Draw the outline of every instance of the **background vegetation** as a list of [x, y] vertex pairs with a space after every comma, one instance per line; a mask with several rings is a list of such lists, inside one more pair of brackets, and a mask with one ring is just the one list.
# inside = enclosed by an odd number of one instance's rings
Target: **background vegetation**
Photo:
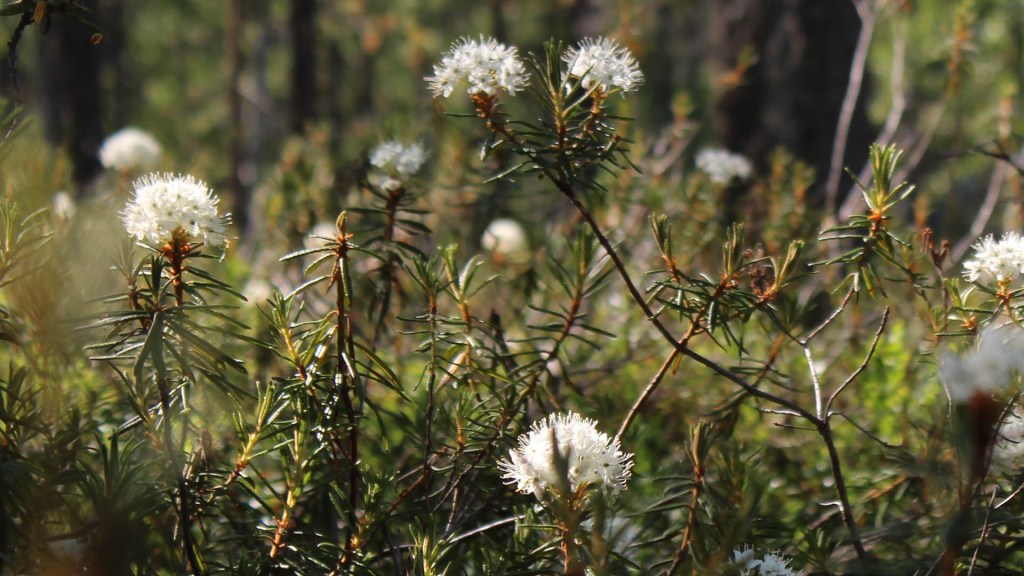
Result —
[[[309, 573], [395, 574], [674, 573], [738, 573], [733, 549], [780, 550], [798, 567], [815, 574], [1017, 574], [1022, 564], [1021, 469], [988, 470], [994, 425], [1014, 410], [1017, 387], [997, 393], [998, 418], [981, 422], [971, 407], [951, 404], [937, 376], [935, 355], [972, 347], [976, 332], [1002, 314], [1017, 321], [1020, 293], [971, 288], [960, 268], [980, 234], [1021, 228], [1020, 141], [1024, 70], [1024, 5], [1018, 0], [942, 2], [858, 1], [417, 2], [7, 0], [0, 11], [7, 51], [0, 185], [4, 199], [0, 256], [0, 574]], [[544, 102], [529, 94], [499, 100], [509, 118], [539, 125], [535, 139], [516, 143], [479, 120], [468, 98], [433, 99], [423, 81], [455, 38], [484, 34], [544, 61], [545, 41], [608, 35], [633, 51], [647, 80], [638, 92], [607, 99], [607, 129], [594, 142], [624, 136], [622, 154], [599, 162], [606, 170], [566, 170], [556, 158], [599, 156], [550, 145]], [[152, 133], [163, 147], [159, 170], [192, 174], [209, 182], [235, 220], [226, 256], [204, 249], [190, 261], [187, 293], [175, 295], [164, 261], [123, 234], [119, 216], [137, 174], [102, 169], [97, 153], [106, 135], [131, 124]], [[504, 483], [496, 464], [534, 420], [570, 409], [595, 419], [634, 456], [633, 479], [616, 501], [590, 503], [575, 536], [580, 564], [565, 562], [565, 519]], [[372, 148], [390, 138], [426, 143], [430, 159], [397, 199], [367, 159]], [[753, 177], [717, 185], [693, 163], [704, 147], [723, 147], [751, 158]], [[513, 218], [524, 226], [530, 252], [523, 260], [481, 248], [483, 231], [497, 218]], [[512, 171], [531, 150], [550, 155], [553, 173]], [[52, 208], [59, 190], [75, 198], [74, 213]]]

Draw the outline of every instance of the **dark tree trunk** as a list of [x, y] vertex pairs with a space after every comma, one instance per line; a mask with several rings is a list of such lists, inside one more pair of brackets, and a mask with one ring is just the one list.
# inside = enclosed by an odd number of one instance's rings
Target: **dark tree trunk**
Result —
[[551, 23], [550, 36], [564, 41], [566, 45], [570, 46], [585, 38], [599, 35], [603, 30], [604, 16], [607, 11], [601, 10], [598, 0], [571, 0], [567, 2], [549, 2], [551, 11], [547, 20]]
[[[46, 97], [56, 115], [50, 118], [47, 132], [56, 144], [64, 145], [71, 160], [74, 179], [80, 191], [86, 189], [103, 170], [98, 158], [98, 151], [104, 136], [102, 125], [103, 98], [100, 83], [101, 49], [92, 42], [94, 30], [78, 22], [58, 15], [52, 19], [50, 29], [43, 39], [43, 54], [44, 86], [49, 92]], [[95, 17], [99, 20], [99, 6], [90, 6]]]
[[316, 61], [316, 37], [315, 33], [317, 6], [316, 0], [293, 0], [290, 21], [292, 48], [292, 70], [291, 101], [289, 119], [289, 128], [294, 133], [302, 133], [309, 122], [315, 119], [317, 102]]
[[[860, 27], [860, 19], [849, 0], [716, 0], [711, 3], [711, 36], [710, 53], [720, 73], [726, 73], [736, 66], [740, 53], [748, 46], [754, 48], [756, 60], [737, 85], [723, 86], [713, 118], [717, 141], [731, 150], [763, 161], [774, 146], [783, 146], [814, 167], [821, 183], [828, 173], [835, 129], [846, 87]], [[860, 167], [865, 160], [872, 135], [866, 115], [867, 94], [862, 92], [854, 113], [844, 165]], [[865, 80], [864, 92], [871, 88]], [[820, 201], [821, 187], [816, 189]]]
[[139, 92], [130, 61], [126, 56], [126, 41], [130, 32], [125, 25], [126, 18], [124, 12], [128, 8], [126, 0], [108, 0], [108, 7], [104, 12], [105, 17], [103, 22], [104, 36], [99, 48], [103, 68], [110, 71], [112, 86], [108, 84], [107, 88], [110, 95], [111, 108], [108, 112], [109, 129], [119, 129], [127, 125], [133, 118]]

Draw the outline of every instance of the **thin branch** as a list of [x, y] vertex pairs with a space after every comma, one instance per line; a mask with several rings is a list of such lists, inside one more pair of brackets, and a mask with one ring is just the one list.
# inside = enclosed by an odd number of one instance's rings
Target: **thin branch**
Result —
[[995, 167], [990, 178], [985, 197], [973, 221], [969, 230], [952, 249], [950, 256], [952, 262], [959, 261], [975, 241], [984, 231], [993, 213], [1009, 170], [1010, 162], [999, 162]]
[[852, 0], [862, 23], [850, 69], [847, 88], [844, 96], [833, 142], [829, 173], [826, 183], [825, 200], [825, 218], [835, 219], [838, 191], [850, 128], [863, 81], [870, 44], [873, 33], [876, 14], [869, 5], [868, 0]]
[[815, 412], [818, 418], [823, 418], [822, 395], [821, 387], [817, 371], [810, 347], [804, 344], [803, 349], [812, 383], [815, 403]]
[[851, 539], [852, 544], [865, 573], [867, 573], [868, 562], [866, 552], [863, 546], [849, 500], [848, 492], [842, 471], [841, 462], [832, 435], [831, 427], [827, 418], [818, 425], [818, 432], [825, 444], [829, 454], [830, 463], [837, 493], [840, 499], [841, 510], [843, 520]]
[[833, 403], [849, 384], [853, 382], [866, 368], [874, 354], [881, 336], [887, 324], [890, 312], [890, 306], [885, 306], [879, 326], [875, 333], [870, 347], [865, 357], [861, 363], [832, 394], [826, 403], [825, 409], [826, 413], [825, 418], [826, 419]]
[[838, 307], [820, 324], [799, 342], [801, 346], [806, 347], [810, 341], [814, 338], [836, 319], [845, 309], [856, 290], [852, 286], [848, 291]]
[[[890, 109], [882, 129], [874, 141], [881, 145], [888, 145], [894, 138], [905, 111], [907, 102], [904, 86], [907, 36], [905, 17], [895, 20], [895, 27], [893, 45], [893, 57], [890, 78], [892, 97]], [[850, 217], [854, 211], [862, 209], [863, 203], [863, 197], [858, 187], [854, 184], [849, 190], [845, 199], [839, 209], [839, 220], [844, 221]], [[858, 181], [863, 182], [869, 178], [872, 168], [869, 160], [858, 174]]]
[[890, 443], [873, 434], [869, 431], [860, 425], [854, 420], [844, 413], [840, 412], [834, 412], [830, 415], [841, 417], [862, 433], [877, 443], [889, 449], [897, 449], [901, 446]]
[[1024, 490], [1024, 483], [1023, 483], [1015, 489], [1011, 494], [994, 506], [996, 509], [1000, 508], [1005, 505], [1011, 501], [1019, 494]]
[[987, 507], [981, 531], [979, 542], [974, 551], [968, 571], [967, 576], [972, 576], [981, 549], [990, 531], [990, 521], [991, 513], [995, 506], [993, 506], [998, 490], [998, 486], [992, 486], [992, 494]]
[[654, 376], [634, 403], [615, 436], [615, 441], [620, 442], [625, 435], [634, 419], [648, 399], [659, 385], [671, 366], [679, 356], [679, 350], [673, 349], [672, 353], [668, 356], [659, 370]]

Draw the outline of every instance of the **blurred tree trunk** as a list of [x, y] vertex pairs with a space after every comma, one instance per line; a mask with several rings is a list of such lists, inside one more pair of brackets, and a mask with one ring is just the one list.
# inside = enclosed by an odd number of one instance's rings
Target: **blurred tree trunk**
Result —
[[572, 45], [586, 37], [598, 36], [604, 29], [602, 16], [609, 11], [601, 9], [599, 0], [562, 0], [550, 3], [553, 13], [547, 20], [552, 23], [550, 37], [563, 39], [566, 45]]
[[228, 189], [232, 200], [232, 210], [234, 221], [243, 237], [248, 225], [249, 194], [241, 179], [241, 173], [243, 160], [242, 137], [242, 103], [239, 83], [242, 65], [241, 42], [241, 33], [243, 16], [241, 0], [228, 0], [226, 4], [225, 37], [227, 61], [227, 90], [229, 109], [228, 141], [229, 157]]
[[294, 133], [302, 133], [309, 122], [316, 118], [317, 91], [316, 74], [316, 24], [317, 4], [316, 0], [293, 0], [290, 21], [292, 48], [292, 71], [291, 100], [289, 114], [289, 128]]
[[493, 36], [499, 43], [508, 43], [508, 24], [504, 6], [506, 0], [490, 0], [489, 4], [492, 22], [492, 28]]
[[111, 108], [108, 113], [109, 129], [116, 130], [127, 125], [134, 116], [133, 112], [137, 102], [136, 97], [138, 91], [133, 80], [130, 62], [125, 56], [126, 39], [129, 33], [125, 26], [125, 12], [128, 8], [126, 0], [108, 0], [108, 6], [104, 11], [104, 19], [102, 25], [104, 32], [103, 41], [99, 46], [103, 69], [111, 72], [112, 85], [107, 85], [110, 95]]
[[[73, 176], [79, 191], [85, 190], [103, 170], [97, 155], [104, 137], [102, 125], [103, 98], [100, 81], [101, 49], [92, 42], [94, 30], [79, 22], [60, 16], [51, 19], [50, 30], [42, 39], [43, 85], [45, 90], [46, 132], [54, 144], [65, 146], [72, 163]], [[95, 17], [100, 21], [99, 6], [89, 5]]]
[[[758, 159], [765, 159], [773, 147], [783, 146], [814, 167], [821, 184], [828, 174], [834, 134], [860, 29], [860, 19], [850, 0], [713, 0], [711, 5], [711, 31], [710, 54], [721, 74], [715, 87], [720, 93], [714, 127], [719, 142], [731, 150]], [[866, 159], [872, 137], [864, 105], [870, 98], [862, 92], [855, 108], [844, 165], [860, 167]], [[728, 73], [742, 71], [736, 68], [744, 51], [751, 51], [755, 61], [742, 75]], [[820, 201], [823, 187], [819, 184], [812, 192]], [[865, 78], [864, 92], [870, 91], [869, 78]]]

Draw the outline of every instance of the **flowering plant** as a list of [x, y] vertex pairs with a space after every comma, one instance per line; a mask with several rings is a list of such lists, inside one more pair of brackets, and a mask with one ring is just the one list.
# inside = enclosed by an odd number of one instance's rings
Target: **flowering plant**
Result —
[[[943, 205], [948, 226], [929, 203], [950, 200], [931, 174], [927, 138], [892, 116], [885, 142], [916, 138], [906, 156], [893, 143], [864, 147], [868, 165], [850, 178], [849, 202], [834, 207], [796, 151], [765, 153], [715, 127], [711, 105], [775, 62], [748, 55], [693, 94], [664, 94], [689, 86], [661, 68], [669, 57], [622, 22], [620, 39], [593, 36], [576, 43], [527, 44], [533, 24], [511, 29], [496, 25], [512, 4], [494, 2], [495, 36], [465, 36], [444, 50], [437, 38], [375, 6], [361, 23], [359, 42], [333, 42], [323, 52], [363, 80], [401, 62], [409, 80], [386, 74], [388, 93], [339, 94], [326, 124], [300, 122], [304, 99], [329, 90], [295, 91], [289, 137], [273, 167], [259, 164], [286, 123], [270, 117], [280, 84], [257, 74], [263, 53], [233, 60], [231, 96], [256, 107], [232, 119], [237, 133], [219, 134], [222, 103], [181, 125], [206, 127], [169, 145], [163, 163], [189, 162], [190, 175], [154, 172], [136, 179], [130, 198], [109, 175], [67, 195], [61, 159], [29, 130], [0, 138], [0, 182], [15, 199], [0, 202], [0, 516], [0, 574], [330, 574], [350, 576], [486, 574], [788, 576], [807, 574], [1010, 574], [1024, 561], [1022, 373], [1024, 369], [1024, 259], [1015, 211], [1005, 211], [1003, 225], [955, 223], [964, 203]], [[39, 24], [78, 3], [25, 0], [0, 9]], [[110, 142], [108, 164], [123, 178], [142, 167], [123, 158], [154, 147], [129, 132], [129, 144]], [[1016, 191], [1012, 165], [1021, 155], [981, 148]], [[257, 22], [248, 19], [230, 42], [243, 49]], [[361, 6], [312, 5], [354, 16]], [[310, 3], [294, 3], [298, 25]], [[416, 132], [412, 141], [381, 136]], [[405, 45], [386, 35], [408, 31]], [[334, 33], [326, 18], [316, 32]]]

